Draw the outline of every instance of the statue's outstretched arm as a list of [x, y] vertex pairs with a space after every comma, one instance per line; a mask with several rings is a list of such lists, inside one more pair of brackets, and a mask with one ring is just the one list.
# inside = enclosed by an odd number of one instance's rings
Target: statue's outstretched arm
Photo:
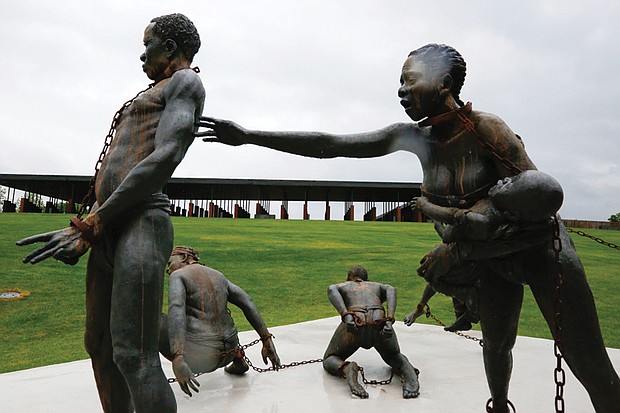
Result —
[[230, 145], [254, 144], [285, 152], [309, 157], [320, 158], [349, 157], [358, 158], [379, 157], [400, 150], [407, 150], [413, 152], [420, 152], [416, 147], [421, 147], [422, 142], [417, 142], [425, 139], [425, 134], [421, 132], [417, 125], [412, 123], [402, 123], [394, 124], [378, 130], [368, 132], [351, 134], [333, 134], [322, 132], [281, 131], [266, 131], [248, 130], [231, 121], [208, 117], [201, 117], [198, 125], [208, 130], [199, 132], [194, 136], [203, 137], [203, 141], [224, 143]]

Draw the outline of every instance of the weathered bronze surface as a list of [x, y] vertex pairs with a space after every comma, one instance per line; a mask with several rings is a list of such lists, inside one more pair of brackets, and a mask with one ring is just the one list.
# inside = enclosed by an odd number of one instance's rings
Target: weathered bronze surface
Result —
[[[414, 123], [397, 123], [375, 131], [353, 134], [337, 135], [321, 132], [271, 132], [247, 130], [232, 122], [203, 116], [200, 125], [209, 129], [196, 134], [205, 140], [237, 145], [250, 143], [283, 151], [316, 158], [350, 157], [375, 157], [402, 150], [414, 153], [421, 163], [423, 171], [423, 196], [433, 204], [444, 207], [470, 208], [479, 200], [487, 197], [488, 190], [500, 180], [536, 167], [529, 157], [520, 138], [496, 115], [472, 109], [459, 98], [466, 70], [465, 60], [454, 48], [444, 45], [430, 44], [414, 51], [406, 59], [402, 69], [398, 94], [401, 104]], [[508, 412], [508, 391], [512, 365], [511, 351], [516, 339], [519, 315], [523, 297], [523, 284], [529, 285], [563, 355], [574, 374], [586, 388], [597, 412], [617, 412], [620, 405], [620, 381], [608, 357], [602, 338], [593, 297], [582, 265], [564, 226], [560, 224], [548, 229], [554, 241], [522, 248], [521, 242], [534, 243], [517, 230], [515, 242], [487, 242], [469, 251], [468, 259], [478, 264], [478, 308], [484, 340], [484, 362], [492, 399], [493, 413]], [[562, 302], [571, 304], [561, 306], [561, 318], [557, 310]]]
[[42, 242], [46, 243], [23, 259], [34, 264], [51, 257], [72, 265], [90, 249], [87, 271], [86, 316], [85, 346], [91, 358], [101, 403], [105, 412], [176, 412], [175, 397], [160, 366], [158, 338], [163, 291], [164, 270], [172, 249], [173, 235], [169, 212], [169, 200], [161, 191], [194, 140], [195, 122], [203, 109], [205, 94], [201, 81], [189, 65], [200, 46], [200, 38], [192, 22], [183, 15], [173, 14], [153, 19], [144, 32], [145, 51], [140, 57], [144, 72], [154, 82], [150, 88], [129, 103], [115, 123], [115, 133], [108, 150], [103, 157], [94, 187], [97, 201], [84, 221], [74, 220], [70, 227], [57, 231], [33, 236], [19, 241], [18, 246]]
[[[328, 288], [329, 300], [342, 317], [342, 321], [334, 333], [323, 357], [323, 368], [332, 375], [345, 377], [352, 394], [361, 398], [368, 398], [368, 394], [358, 381], [358, 372], [362, 371], [355, 361], [345, 361], [360, 348], [368, 349], [375, 348], [385, 362], [392, 367], [393, 371], [400, 375], [403, 383], [403, 398], [414, 398], [418, 396], [420, 387], [418, 380], [418, 374], [405, 355], [401, 353], [393, 326], [396, 303], [396, 289], [389, 285], [368, 281], [367, 271], [360, 265], [350, 268], [346, 282], [332, 285]], [[387, 305], [387, 315], [383, 305], [384, 301]]]
[[222, 367], [230, 374], [242, 375], [250, 368], [239, 352], [240, 347], [236, 327], [226, 305], [231, 302], [242, 310], [246, 318], [259, 335], [263, 345], [261, 353], [265, 364], [270, 360], [275, 369], [279, 368], [280, 360], [275, 348], [272, 338], [256, 306], [249, 295], [243, 289], [232, 283], [219, 271], [201, 264], [197, 252], [189, 247], [175, 247], [168, 263], [168, 272], [170, 276], [168, 294], [169, 308], [167, 316], [162, 314], [160, 338], [160, 352], [171, 361], [176, 379], [183, 391], [191, 397], [191, 390], [198, 391], [199, 382], [193, 377], [198, 373], [208, 373]]
[[479, 322], [477, 289], [481, 272], [479, 259], [470, 259], [470, 253], [482, 250], [491, 258], [496, 250], [496, 258], [500, 258], [508, 252], [513, 253], [540, 246], [550, 245], [552, 236], [552, 218], [562, 204], [563, 192], [559, 183], [549, 175], [537, 170], [527, 170], [511, 178], [505, 178], [489, 189], [488, 198], [480, 199], [470, 208], [445, 207], [431, 203], [425, 196], [414, 200], [415, 208], [436, 221], [435, 227], [444, 244], [438, 245], [422, 259], [417, 273], [426, 279], [430, 286], [425, 289], [421, 300], [412, 313], [405, 317], [405, 323], [409, 325], [424, 312], [424, 308], [435, 291], [454, 297], [457, 302], [463, 304], [455, 307], [461, 309], [454, 324], [445, 328], [448, 332], [471, 329], [471, 323]]

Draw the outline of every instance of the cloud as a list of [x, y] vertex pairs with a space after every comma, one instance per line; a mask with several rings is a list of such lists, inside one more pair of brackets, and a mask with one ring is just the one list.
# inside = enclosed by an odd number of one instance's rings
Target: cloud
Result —
[[[476, 109], [498, 114], [525, 140], [528, 152], [539, 168], [557, 177], [567, 194], [561, 214], [568, 218], [605, 220], [619, 210], [616, 179], [620, 128], [614, 103], [620, 91], [616, 73], [620, 58], [613, 48], [620, 30], [616, 22], [620, 6], [604, 0], [502, 3], [490, 1], [453, 3], [395, 0], [385, 4], [369, 0], [227, 1], [110, 1], [93, 3], [71, 0], [48, 2], [5, 0], [0, 18], [0, 49], [5, 58], [0, 70], [3, 86], [1, 90], [0, 172], [9, 173], [91, 174], [112, 117], [120, 105], [149, 83], [139, 67], [143, 30], [153, 16], [179, 11], [189, 16], [198, 27], [204, 44], [194, 62], [200, 67], [207, 94], [205, 114], [232, 119], [249, 128], [276, 130], [320, 130], [337, 133], [360, 132], [407, 120], [395, 97], [401, 66], [409, 51], [430, 42], [447, 43], [459, 49], [469, 65], [462, 97], [473, 102]], [[421, 171], [417, 159], [412, 154], [398, 153], [375, 159], [314, 160], [251, 146], [235, 148], [196, 142], [174, 176], [183, 176], [398, 181], [421, 181]]]

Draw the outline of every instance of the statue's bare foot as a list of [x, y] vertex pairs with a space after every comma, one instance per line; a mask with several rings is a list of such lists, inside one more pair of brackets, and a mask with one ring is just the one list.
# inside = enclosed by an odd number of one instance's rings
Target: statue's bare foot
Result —
[[227, 372], [227, 373], [235, 375], [242, 375], [249, 370], [249, 367], [245, 360], [240, 358], [235, 358], [233, 362], [223, 369]]
[[403, 398], [407, 399], [414, 398], [418, 397], [420, 393], [420, 386], [418, 378], [419, 370], [414, 368], [415, 372], [406, 376], [401, 376], [403, 383]]
[[358, 373], [360, 369], [356, 362], [350, 362], [343, 367], [343, 372], [348, 384], [352, 395], [365, 399], [368, 398], [368, 394], [365, 390], [360, 384], [358, 380]]
[[468, 318], [468, 314], [466, 313], [462, 315], [454, 322], [454, 323], [444, 328], [445, 331], [451, 332], [462, 331], [466, 331], [471, 330], [472, 326], [472, 325]]

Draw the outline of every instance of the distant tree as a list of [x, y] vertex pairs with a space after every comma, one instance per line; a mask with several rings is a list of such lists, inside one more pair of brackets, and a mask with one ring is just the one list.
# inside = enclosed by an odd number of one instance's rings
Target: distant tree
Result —
[[609, 221], [612, 222], [620, 222], [620, 212], [610, 216]]

